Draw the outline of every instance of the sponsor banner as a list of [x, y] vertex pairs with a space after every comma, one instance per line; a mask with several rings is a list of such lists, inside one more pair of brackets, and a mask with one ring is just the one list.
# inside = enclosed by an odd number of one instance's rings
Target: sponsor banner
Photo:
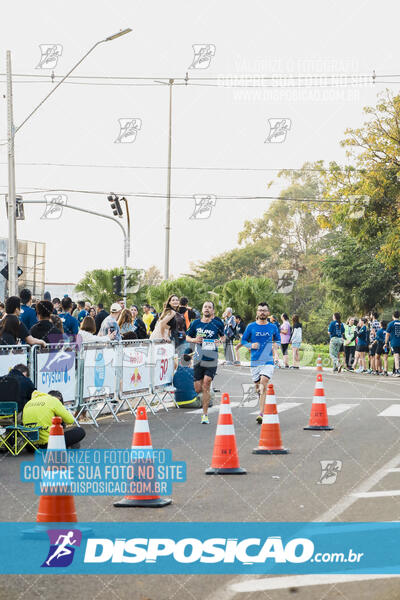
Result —
[[156, 387], [171, 384], [173, 380], [174, 368], [174, 345], [170, 343], [166, 343], [162, 344], [154, 344], [153, 348], [154, 356], [154, 372], [153, 385]]
[[122, 392], [146, 390], [150, 388], [151, 381], [150, 376], [150, 359], [149, 355], [150, 351], [150, 345], [144, 346], [132, 346], [123, 347], [123, 360], [122, 383]]
[[80, 523], [52, 525], [14, 522], [0, 524], [0, 573], [5, 574], [61, 574], [130, 574], [134, 573], [155, 574], [332, 574], [400, 574], [400, 552], [399, 545], [400, 523], [275, 523], [177, 522]]
[[[23, 461], [20, 466], [21, 481], [35, 484], [35, 494], [40, 495], [85, 495], [89, 496], [112, 495], [164, 495], [172, 493], [172, 483], [186, 481], [186, 462], [172, 460], [172, 451], [167, 449], [150, 449], [123, 449], [49, 450], [45, 453], [36, 451], [34, 461]], [[136, 424], [144, 422], [138, 420]]]
[[36, 356], [37, 364], [37, 379], [36, 386], [39, 392], [47, 393], [52, 390], [57, 390], [61, 392], [63, 396], [64, 402], [68, 402], [75, 401], [76, 383], [76, 371], [75, 366], [76, 354], [75, 350], [66, 350], [62, 349], [55, 349], [49, 352], [38, 352]]
[[118, 350], [114, 347], [109, 348], [105, 347], [101, 347], [98, 349], [87, 349], [84, 353], [84, 375], [83, 398], [86, 398], [97, 395], [94, 390], [101, 390], [105, 389], [114, 390], [116, 378], [116, 354]]
[[18, 364], [22, 364], [27, 365], [27, 354], [24, 350], [23, 352], [13, 353], [15, 352], [4, 354], [0, 354], [0, 376], [4, 376], [8, 374], [11, 369]]

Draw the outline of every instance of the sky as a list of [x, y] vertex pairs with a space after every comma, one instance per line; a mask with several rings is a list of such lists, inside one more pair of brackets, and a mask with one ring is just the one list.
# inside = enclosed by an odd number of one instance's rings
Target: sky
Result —
[[[397, 93], [397, 86], [384, 76], [373, 85], [368, 77], [362, 86], [289, 87], [300, 81], [279, 78], [290, 75], [372, 75], [396, 75], [399, 4], [382, 0], [378, 6], [371, 1], [287, 2], [222, 0], [138, 2], [134, 0], [33, 2], [3, 2], [0, 42], [1, 47], [0, 194], [7, 193], [7, 169], [5, 77], [6, 49], [11, 51], [12, 60], [15, 126], [19, 125], [52, 88], [51, 69], [40, 68], [41, 45], [56, 45], [61, 53], [53, 70], [56, 76], [65, 74], [94, 43], [129, 26], [133, 32], [98, 46], [73, 74], [84, 78], [67, 80], [16, 134], [16, 190], [26, 198], [45, 201], [50, 189], [66, 196], [66, 203], [112, 216], [106, 194], [113, 192], [127, 196], [132, 224], [129, 267], [146, 269], [153, 265], [164, 271], [168, 141], [169, 86], [154, 82], [189, 75], [189, 85], [174, 85], [172, 108], [172, 187], [171, 216], [170, 274], [175, 277], [188, 272], [191, 265], [235, 247], [244, 222], [261, 216], [271, 201], [253, 196], [277, 196], [286, 183], [275, 176], [280, 168], [300, 168], [307, 160], [348, 161], [339, 143], [347, 127], [359, 127], [365, 119], [362, 107], [375, 104], [378, 93], [388, 87]], [[119, 227], [111, 221], [65, 208], [58, 219], [43, 218], [45, 205], [25, 205], [25, 221], [18, 221], [18, 238], [47, 242], [46, 281], [75, 283], [90, 269], [123, 266], [123, 239]], [[194, 59], [193, 45], [211, 44], [212, 55], [206, 69], [190, 68]], [[213, 205], [208, 218], [193, 218], [196, 196], [211, 195]], [[120, 133], [119, 119], [140, 119], [138, 133], [116, 143]], [[284, 123], [288, 132], [270, 143], [268, 136], [276, 119]], [[4, 200], [0, 204], [0, 237], [8, 236]], [[146, 80], [88, 79], [83, 77], [150, 77]], [[263, 76], [275, 76], [267, 84], [281, 87], [255, 87]], [[243, 83], [246, 76], [252, 88], [231, 87]], [[211, 81], [190, 81], [192, 77], [214, 77]], [[232, 199], [223, 196], [246, 196], [250, 199]], [[325, 84], [333, 80], [311, 80]]]

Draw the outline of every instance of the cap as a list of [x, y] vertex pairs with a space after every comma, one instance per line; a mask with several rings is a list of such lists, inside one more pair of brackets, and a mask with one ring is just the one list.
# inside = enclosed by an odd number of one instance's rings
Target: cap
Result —
[[114, 313], [122, 311], [121, 310], [121, 305], [118, 303], [113, 303], [110, 308], [110, 313]]

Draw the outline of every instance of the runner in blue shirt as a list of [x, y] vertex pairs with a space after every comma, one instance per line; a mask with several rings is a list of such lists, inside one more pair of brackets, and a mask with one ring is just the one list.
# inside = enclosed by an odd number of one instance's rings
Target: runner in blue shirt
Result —
[[394, 311], [393, 315], [393, 319], [388, 325], [386, 330], [385, 345], [387, 349], [389, 341], [390, 338], [390, 344], [394, 356], [395, 370], [395, 376], [400, 378], [400, 367], [399, 363], [400, 355], [400, 311]]
[[224, 333], [224, 324], [219, 318], [215, 317], [214, 310], [214, 304], [211, 300], [203, 303], [201, 319], [195, 319], [191, 324], [186, 334], [186, 340], [187, 342], [196, 344], [194, 358], [194, 385], [197, 395], [202, 392], [203, 410], [203, 414], [201, 420], [201, 424], [209, 424], [208, 411], [210, 396], [210, 389], [211, 383], [215, 376], [217, 370], [218, 360], [218, 345], [225, 340]]
[[72, 305], [72, 300], [68, 297], [64, 297], [61, 302], [62, 306], [63, 312], [58, 315], [61, 320], [63, 324], [64, 333], [68, 335], [77, 335], [79, 330], [79, 324], [78, 320], [71, 315]]
[[19, 318], [21, 322], [25, 325], [28, 330], [37, 323], [37, 318], [36, 311], [31, 307], [32, 301], [32, 292], [28, 289], [22, 289], [20, 293], [20, 297], [21, 301]]
[[251, 374], [259, 396], [260, 408], [260, 413], [256, 419], [258, 423], [262, 423], [267, 387], [268, 383], [272, 377], [274, 369], [273, 350], [273, 342], [280, 344], [281, 339], [278, 327], [274, 324], [268, 321], [269, 311], [268, 305], [264, 302], [260, 302], [257, 308], [256, 321], [249, 324], [246, 328], [241, 340], [241, 344], [246, 347], [251, 349]]

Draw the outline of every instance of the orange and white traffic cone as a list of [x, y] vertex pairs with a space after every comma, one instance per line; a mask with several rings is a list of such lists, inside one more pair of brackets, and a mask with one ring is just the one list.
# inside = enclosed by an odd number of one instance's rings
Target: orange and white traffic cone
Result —
[[283, 447], [280, 426], [279, 417], [277, 409], [276, 400], [273, 384], [269, 383], [267, 388], [267, 392], [264, 407], [264, 411], [260, 434], [259, 446], [252, 451], [253, 454], [287, 454], [288, 450]]
[[213, 453], [211, 467], [204, 472], [207, 474], [220, 474], [224, 475], [233, 474], [246, 474], [246, 470], [240, 467], [235, 434], [229, 396], [229, 394], [225, 393], [222, 396], [219, 414]]
[[322, 359], [320, 355], [318, 355], [316, 366], [317, 366], [317, 372], [322, 372], [323, 370], [322, 363]]
[[[75, 506], [74, 497], [71, 495], [63, 495], [42, 495], [40, 498], [36, 522], [42, 522], [60, 523], [77, 522], [77, 516]], [[62, 418], [56, 416], [52, 418], [52, 425], [49, 432], [49, 436], [47, 450], [52, 451], [66, 451], [64, 432], [62, 425]], [[66, 485], [65, 480], [62, 485]]]
[[317, 375], [312, 406], [311, 409], [310, 420], [308, 426], [304, 427], [305, 430], [331, 430], [334, 428], [328, 425], [328, 419], [327, 408], [325, 398], [324, 387], [321, 373], [318, 373]]
[[[137, 451], [141, 450], [152, 455], [153, 450], [145, 406], [141, 406], [137, 410], [131, 449]], [[122, 499], [114, 503], [114, 507], [143, 507], [156, 508], [166, 506], [172, 502], [172, 498], [162, 498], [158, 495], [127, 495]]]

